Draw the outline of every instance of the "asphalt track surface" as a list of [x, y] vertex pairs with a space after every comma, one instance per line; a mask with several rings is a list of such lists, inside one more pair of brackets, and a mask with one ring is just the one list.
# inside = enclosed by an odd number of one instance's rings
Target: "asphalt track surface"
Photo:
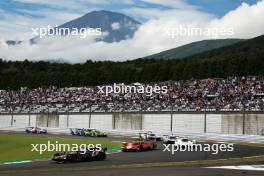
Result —
[[[148, 176], [148, 175], [155, 176], [163, 175], [161, 176], [184, 175], [182, 176], [197, 175], [209, 176], [214, 175], [230, 175], [234, 176], [239, 175], [263, 175], [263, 172], [249, 171], [214, 169], [209, 169], [197, 166], [193, 167], [171, 167], [135, 168], [126, 167], [128, 168], [118, 168], [116, 167], [112, 168], [112, 166], [126, 165], [127, 166], [135, 164], [153, 163], [172, 162], [192, 161], [201, 160], [210, 160], [236, 158], [250, 156], [264, 155], [264, 151], [263, 148], [244, 145], [234, 145], [234, 152], [220, 152], [216, 155], [206, 152], [176, 152], [174, 156], [169, 151], [163, 152], [164, 146], [159, 142], [156, 150], [140, 152], [123, 152], [107, 155], [107, 159], [104, 161], [58, 164], [51, 161], [40, 161], [29, 163], [6, 165], [0, 165], [0, 175], [25, 175], [29, 176], [38, 175], [42, 176], [61, 175], [73, 176], [84, 175], [108, 176], [119, 175], [133, 176], [137, 175]], [[107, 140], [120, 141], [126, 141], [130, 139], [118, 138], [112, 138], [108, 137]], [[75, 137], [73, 136], [60, 136], [63, 137]], [[86, 138], [90, 140], [97, 138]], [[106, 168], [99, 168], [102, 166]], [[88, 169], [90, 168], [96, 168], [94, 169]]]

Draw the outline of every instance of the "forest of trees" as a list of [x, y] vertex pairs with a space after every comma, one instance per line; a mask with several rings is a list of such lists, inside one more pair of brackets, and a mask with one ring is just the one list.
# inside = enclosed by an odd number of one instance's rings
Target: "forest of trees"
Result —
[[23, 61], [6, 61], [0, 58], [0, 89], [18, 89], [21, 87], [26, 87], [33, 88], [41, 86], [48, 86], [52, 85], [60, 87], [83, 86], [98, 85], [111, 83], [154, 82], [172, 80], [178, 80], [212, 78], [218, 77], [225, 78], [229, 76], [263, 75], [264, 75], [264, 37], [262, 36], [257, 38], [238, 43], [231, 46], [221, 48], [213, 50], [194, 56], [184, 59], [179, 60], [151, 59], [138, 59], [130, 61], [121, 62], [101, 61], [92, 61], [88, 60], [85, 64], [52, 63], [42, 61], [36, 62], [32, 62], [27, 60]]

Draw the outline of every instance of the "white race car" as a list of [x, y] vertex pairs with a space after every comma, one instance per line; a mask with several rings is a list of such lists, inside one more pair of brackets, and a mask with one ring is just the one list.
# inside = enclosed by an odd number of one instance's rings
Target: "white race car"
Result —
[[179, 137], [178, 136], [170, 135], [163, 135], [162, 140], [164, 144], [175, 144], [175, 143]]
[[184, 138], [177, 138], [174, 144], [176, 145], [183, 146], [191, 146], [195, 144], [196, 144], [196, 140], [192, 139]]
[[162, 137], [150, 131], [147, 132], [141, 133], [140, 132], [140, 137], [144, 138], [145, 139], [149, 139], [153, 140], [154, 139], [158, 141], [161, 141], [162, 139]]
[[43, 134], [47, 134], [47, 130], [42, 128], [34, 127], [26, 127], [25, 130], [26, 133], [30, 133]]

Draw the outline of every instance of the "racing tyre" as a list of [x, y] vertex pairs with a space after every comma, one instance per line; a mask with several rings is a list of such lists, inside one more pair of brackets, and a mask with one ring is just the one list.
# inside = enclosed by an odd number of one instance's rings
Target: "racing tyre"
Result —
[[105, 160], [106, 158], [106, 154], [105, 153], [101, 153], [99, 157], [99, 160]]
[[76, 162], [77, 160], [77, 158], [73, 155], [68, 155], [66, 160], [70, 162]]
[[143, 147], [142, 144], [138, 150], [138, 152], [143, 151]]

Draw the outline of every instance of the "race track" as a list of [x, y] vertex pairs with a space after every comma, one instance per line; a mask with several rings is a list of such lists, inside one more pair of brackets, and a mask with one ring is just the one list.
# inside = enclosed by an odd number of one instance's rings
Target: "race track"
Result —
[[[163, 152], [164, 147], [160, 141], [157, 149], [152, 151], [138, 152], [129, 152], [125, 153], [123, 152], [107, 155], [107, 159], [104, 161], [77, 163], [58, 164], [51, 161], [40, 161], [29, 163], [6, 165], [0, 165], [0, 175], [43, 175], [47, 176], [52, 175], [75, 175], [73, 176], [82, 175], [98, 175], [96, 176], [105, 175], [153, 175], [175, 175], [177, 172], [181, 175], [195, 175], [193, 173], [204, 175], [216, 174], [218, 170], [223, 175], [232, 172], [232, 175], [240, 175], [249, 171], [235, 171], [215, 169], [208, 169], [195, 166], [190, 168], [169, 167], [141, 168], [130, 168], [130, 165], [138, 164], [151, 163], [175, 162], [204, 160], [210, 160], [234, 158], [238, 158], [248, 156], [264, 155], [264, 151], [263, 148], [244, 145], [234, 145], [234, 152], [221, 152], [216, 155], [211, 154], [207, 152], [176, 152], [175, 156], [168, 152]], [[118, 140], [123, 141], [130, 139], [116, 138], [109, 138], [106, 140]], [[250, 171], [252, 175], [264, 174], [261, 172]], [[74, 136], [66, 136], [70, 138]], [[103, 166], [105, 168], [99, 168]], [[120, 168], [117, 166], [123, 166]]]

